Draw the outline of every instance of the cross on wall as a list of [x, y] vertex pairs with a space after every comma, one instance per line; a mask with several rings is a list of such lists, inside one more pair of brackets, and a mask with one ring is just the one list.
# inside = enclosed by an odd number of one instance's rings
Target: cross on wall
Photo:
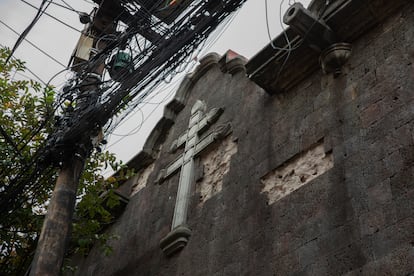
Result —
[[173, 142], [171, 148], [171, 152], [175, 152], [179, 148], [184, 147], [183, 153], [179, 156], [164, 169], [160, 171], [157, 182], [161, 183], [162, 181], [180, 170], [179, 182], [172, 224], [170, 233], [160, 241], [160, 246], [166, 255], [170, 255], [185, 247], [191, 234], [191, 230], [186, 226], [189, 201], [191, 194], [191, 189], [194, 178], [194, 174], [195, 158], [209, 146], [218, 139], [229, 133], [230, 126], [228, 125], [211, 132], [200, 140], [200, 136], [208, 130], [211, 125], [215, 123], [224, 111], [222, 108], [213, 108], [206, 114], [206, 105], [203, 101], [199, 100], [193, 105], [191, 112], [188, 129]]

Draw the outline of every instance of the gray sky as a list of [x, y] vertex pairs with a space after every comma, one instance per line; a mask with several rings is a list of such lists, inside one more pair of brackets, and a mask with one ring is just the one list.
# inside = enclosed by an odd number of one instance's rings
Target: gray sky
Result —
[[[227, 29], [210, 49], [203, 53], [216, 52], [222, 55], [226, 50], [231, 49], [248, 58], [252, 56], [269, 43], [267, 32], [265, 10], [265, 0], [247, 0]], [[119, 158], [126, 162], [140, 151], [147, 136], [162, 114], [164, 103], [168, 102], [180, 81], [174, 80], [175, 86], [170, 84], [170, 88], [157, 91], [159, 95], [139, 110], [132, 116], [109, 137], [108, 149], [116, 153]], [[76, 44], [80, 34], [44, 14], [26, 38], [62, 63], [66, 65]], [[16, 52], [14, 56], [27, 62], [26, 66], [45, 82], [62, 69], [63, 67], [44, 55], [24, 40]], [[7, 24], [18, 32], [21, 33], [31, 21], [36, 14], [36, 10], [19, 0], [0, 0], [0, 20]], [[82, 30], [83, 26], [79, 21], [76, 13], [52, 4], [45, 11], [67, 23], [78, 30]], [[269, 27], [272, 38], [282, 31], [279, 9], [281, 1], [268, 0]], [[18, 36], [0, 23], [0, 43], [11, 48], [15, 42]], [[90, 0], [66, 0], [75, 10], [89, 12], [93, 7]], [[68, 75], [65, 71], [51, 82], [54, 86], [61, 87]], [[285, 0], [282, 5], [282, 16], [289, 5], [289, 1]], [[36, 6], [40, 6], [41, 0], [25, 0]], [[301, 2], [306, 6], [311, 0], [296, 1]], [[145, 117], [145, 122], [139, 130], [137, 128]], [[54, 0], [55, 3], [65, 5], [61, 0]], [[34, 78], [30, 73], [26, 71], [25, 75]], [[24, 78], [24, 76], [15, 76]]]

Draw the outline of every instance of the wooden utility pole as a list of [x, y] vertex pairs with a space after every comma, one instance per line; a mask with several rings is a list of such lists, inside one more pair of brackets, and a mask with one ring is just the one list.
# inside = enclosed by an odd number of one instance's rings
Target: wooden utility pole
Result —
[[75, 204], [77, 188], [80, 176], [83, 170], [85, 162], [85, 157], [80, 154], [76, 154], [64, 163], [58, 177], [43, 226], [33, 262], [31, 268], [30, 275], [46, 276], [47, 275], [59, 275], [68, 242], [72, 218]]
[[[63, 162], [47, 212], [30, 271], [30, 276], [38, 276], [59, 275], [69, 240], [74, 209], [76, 201], [77, 186], [85, 165], [85, 161], [89, 156], [92, 149], [91, 132], [80, 133], [76, 144], [71, 146], [75, 150], [69, 150], [70, 154], [66, 153]], [[101, 37], [115, 32], [114, 19], [112, 15], [107, 13], [108, 7], [100, 7], [96, 12], [93, 20], [86, 27], [84, 33], [93, 33], [93, 38], [87, 35], [82, 34], [74, 53], [72, 61], [73, 70], [80, 71], [78, 64], [92, 59], [95, 52], [93, 49], [99, 50], [105, 47], [106, 43], [103, 41], [97, 46], [97, 41]], [[95, 62], [93, 66], [88, 67], [87, 77], [82, 82], [79, 91], [81, 100], [77, 106], [80, 110], [88, 108], [89, 105], [95, 103], [99, 89], [99, 82], [104, 69], [104, 57]]]
[[[154, 21], [148, 10], [159, 11], [159, 4], [146, 1], [150, 4], [123, 7], [120, 1], [112, 1], [92, 0], [100, 5], [92, 21], [88, 25], [76, 49], [73, 61], [77, 66], [72, 68], [81, 79], [76, 80], [76, 86], [69, 88], [80, 92], [73, 97], [78, 100], [75, 115], [68, 114], [67, 118], [48, 141], [52, 149], [47, 153], [63, 164], [44, 224], [30, 275], [58, 275], [63, 260], [72, 218], [76, 195], [76, 190], [80, 175], [91, 148], [91, 138], [116, 112], [134, 88], [149, 88], [162, 80], [164, 70], [169, 73], [193, 50], [212, 32], [225, 17], [240, 6], [246, 0], [227, 0], [217, 6], [214, 1], [205, 1], [198, 6], [187, 10], [186, 15], [191, 19], [184, 24], [178, 23], [171, 27], [169, 33], [163, 31], [164, 27]], [[88, 98], [98, 99], [100, 77], [105, 66], [103, 61], [114, 49], [118, 49], [109, 62], [109, 73], [113, 80], [121, 84], [110, 93], [109, 99], [96, 103]], [[169, 12], [155, 15], [170, 25], [187, 8], [192, 1], [172, 1], [168, 4]], [[132, 59], [132, 49], [130, 56], [122, 51], [129, 40], [138, 33], [151, 42], [150, 46]], [[107, 49], [98, 53], [92, 62], [87, 62], [93, 48], [104, 48], [105, 40], [109, 41]], [[128, 25], [124, 32], [115, 32], [118, 20]], [[85, 154], [79, 159], [72, 153], [83, 148]], [[131, 64], [140, 57], [144, 58], [141, 63]], [[88, 16], [82, 16], [82, 22], [89, 22]], [[138, 94], [134, 92], [127, 102]], [[187, 3], [179, 7], [176, 3]], [[66, 152], [61, 151], [62, 146]]]

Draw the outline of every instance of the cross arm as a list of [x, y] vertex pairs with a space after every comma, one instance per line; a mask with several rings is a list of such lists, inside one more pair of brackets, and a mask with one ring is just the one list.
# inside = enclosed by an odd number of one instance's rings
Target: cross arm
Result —
[[158, 184], [162, 183], [161, 182], [180, 169], [181, 165], [182, 165], [184, 156], [182, 155], [179, 156], [179, 157], [169, 164], [167, 168], [163, 169], [159, 172], [158, 176], [155, 182]]
[[232, 131], [232, 127], [230, 123], [226, 123], [228, 124], [221, 125], [217, 127], [217, 128], [204, 138], [198, 142], [195, 148], [194, 155], [196, 156], [202, 152], [204, 150], [210, 145], [214, 143], [216, 141], [225, 137], [231, 133]]

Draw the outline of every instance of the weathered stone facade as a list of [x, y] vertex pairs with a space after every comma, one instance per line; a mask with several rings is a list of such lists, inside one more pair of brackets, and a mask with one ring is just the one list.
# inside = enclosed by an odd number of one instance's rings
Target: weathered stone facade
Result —
[[[208, 55], [195, 72], [184, 80], [175, 98], [165, 109], [165, 114], [150, 136], [143, 150], [129, 163], [145, 175], [124, 184], [124, 193], [134, 187], [134, 193], [122, 215], [107, 231], [118, 235], [119, 239], [111, 241], [113, 255], [104, 257], [98, 246], [92, 249], [88, 257], [79, 262], [78, 275], [350, 275], [411, 275], [414, 271], [414, 41], [414, 3], [410, 1], [354, 1], [348, 0], [335, 9], [348, 8], [351, 15], [353, 4], [361, 2], [375, 13], [382, 3], [388, 11], [383, 11], [377, 22], [347, 40], [353, 46], [352, 55], [342, 69], [342, 74], [335, 78], [330, 74], [326, 75], [318, 68], [309, 69], [295, 84], [290, 83], [272, 96], [246, 76], [243, 59], [239, 57]], [[187, 128], [192, 105], [201, 98], [209, 108], [224, 108], [222, 114], [210, 129], [231, 124], [231, 129], [213, 141], [208, 151], [200, 154], [197, 159], [187, 221], [191, 236], [183, 249], [167, 258], [160, 248], [160, 242], [170, 231], [179, 181], [179, 173], [160, 180], [159, 171], [167, 167], [183, 150], [171, 151], [170, 146]], [[321, 146], [313, 157], [323, 170], [288, 193], [270, 200], [265, 187], [278, 169], [309, 161], [298, 162], [316, 145]], [[203, 173], [202, 164], [209, 155], [222, 159], [225, 164], [219, 190], [207, 196], [196, 186], [215, 173]], [[214, 172], [221, 162], [208, 162], [209, 170]], [[227, 147], [228, 154], [212, 154], [216, 151]], [[344, 28], [354, 35], [352, 24]], [[269, 82], [267, 91], [276, 86]], [[331, 16], [335, 17], [335, 10], [330, 10]], [[288, 63], [286, 70], [294, 70]], [[273, 79], [279, 73], [275, 68]], [[229, 150], [228, 143], [235, 143]], [[271, 75], [272, 66], [266, 72]], [[141, 183], [131, 183], [137, 179]]]

